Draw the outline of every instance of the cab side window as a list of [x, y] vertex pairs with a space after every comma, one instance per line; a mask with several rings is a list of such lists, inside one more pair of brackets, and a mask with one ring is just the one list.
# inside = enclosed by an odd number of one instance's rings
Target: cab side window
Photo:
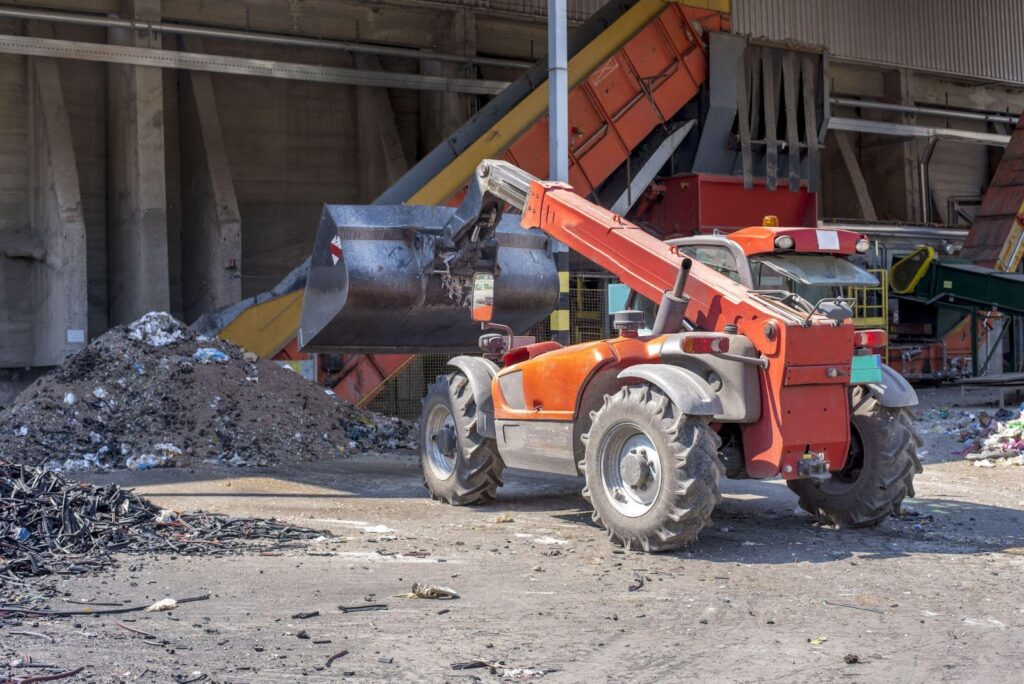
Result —
[[680, 252], [725, 275], [737, 283], [741, 283], [737, 262], [732, 252], [726, 247], [715, 245], [686, 245], [679, 248]]
[[763, 290], [780, 290], [793, 291], [792, 287], [793, 283], [777, 272], [772, 269], [766, 267], [760, 262], [752, 260], [751, 266], [754, 284], [754, 289]]

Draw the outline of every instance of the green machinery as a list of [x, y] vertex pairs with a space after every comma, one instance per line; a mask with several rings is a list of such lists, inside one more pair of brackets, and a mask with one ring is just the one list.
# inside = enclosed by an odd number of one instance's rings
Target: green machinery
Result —
[[[965, 260], [944, 257], [940, 259], [932, 247], [920, 247], [891, 267], [890, 282], [893, 292], [902, 298], [918, 302], [927, 307], [937, 307], [941, 316], [944, 309], [947, 318], [956, 321], [962, 319], [964, 312], [971, 315], [972, 372], [976, 377], [979, 373], [978, 352], [978, 313], [1024, 316], [1024, 274], [1009, 273], [975, 265]], [[1004, 326], [1000, 335], [1004, 335], [1009, 326]], [[985, 359], [985, 367], [990, 359]]]

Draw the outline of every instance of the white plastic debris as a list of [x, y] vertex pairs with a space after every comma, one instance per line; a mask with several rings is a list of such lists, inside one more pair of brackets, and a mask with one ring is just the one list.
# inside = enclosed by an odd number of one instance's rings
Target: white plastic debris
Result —
[[992, 461], [986, 458], [985, 459], [977, 460], [973, 462], [974, 467], [989, 468], [995, 468], [996, 464]]
[[219, 363], [227, 362], [230, 358], [226, 353], [218, 349], [210, 347], [205, 347], [197, 350], [193, 355], [193, 359], [202, 364]]
[[182, 450], [174, 445], [162, 443], [154, 446], [154, 453], [150, 453], [133, 456], [128, 457], [125, 462], [126, 467], [135, 470], [142, 470], [164, 466], [170, 461], [182, 455]]
[[78, 402], [78, 397], [72, 392], [66, 392], [63, 399], [64, 403], [68, 405], [73, 405]]
[[555, 670], [530, 668], [499, 667], [494, 669], [496, 673], [499, 673], [503, 681], [513, 681], [520, 682], [539, 678]]
[[156, 517], [155, 521], [159, 523], [168, 523], [176, 521], [179, 517], [177, 512], [169, 509], [162, 509]]
[[165, 312], [150, 312], [129, 325], [129, 336], [153, 347], [163, 347], [183, 339], [185, 330], [182, 324]]
[[109, 392], [102, 387], [98, 387], [93, 390], [93, 395], [98, 399], [103, 400], [109, 397]]
[[47, 470], [60, 473], [74, 473], [97, 468], [101, 465], [98, 459], [98, 454], [90, 452], [85, 454], [80, 459], [66, 459], [63, 461], [53, 460], [44, 465]]
[[144, 612], [159, 612], [171, 610], [177, 607], [177, 601], [172, 598], [165, 598], [145, 608]]
[[22, 425], [15, 431], [15, 435], [21, 437], [27, 436], [29, 432], [29, 427]]
[[534, 543], [546, 545], [550, 545], [554, 544], [559, 545], [563, 545], [569, 543], [565, 540], [559, 539], [548, 535], [538, 536], [527, 533], [516, 533], [515, 536], [522, 539], [527, 540]]
[[166, 463], [152, 454], [140, 454], [142, 455], [131, 456], [126, 459], [125, 464], [126, 467], [133, 470], [144, 470], [158, 467]]

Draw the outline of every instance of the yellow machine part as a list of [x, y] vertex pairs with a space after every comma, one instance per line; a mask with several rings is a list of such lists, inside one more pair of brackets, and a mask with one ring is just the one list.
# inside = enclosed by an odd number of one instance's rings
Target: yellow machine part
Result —
[[927, 246], [923, 246], [916, 249], [891, 267], [889, 280], [893, 290], [898, 294], [907, 294], [912, 292], [927, 272], [936, 255], [935, 250]]
[[1010, 232], [1001, 250], [994, 267], [996, 270], [1015, 273], [1024, 256], [1024, 225], [1021, 218], [1024, 214], [1024, 205], [1022, 205], [1012, 224]]
[[[497, 156], [548, 109], [548, 86], [546, 81], [514, 107], [496, 124], [478, 139], [409, 199], [410, 204], [434, 205], [443, 203], [464, 185], [481, 161]], [[254, 352], [262, 358], [272, 357], [297, 335], [301, 316], [303, 293], [298, 291], [254, 305], [242, 312], [219, 332], [219, 336]], [[641, 0], [568, 61], [568, 81], [570, 90], [662, 12], [667, 0]], [[682, 4], [728, 13], [731, 5], [730, 0], [685, 0]]]
[[250, 307], [240, 314], [219, 332], [220, 337], [241, 346], [263, 358], [270, 358], [286, 346], [297, 334], [302, 306], [303, 290], [298, 290]]

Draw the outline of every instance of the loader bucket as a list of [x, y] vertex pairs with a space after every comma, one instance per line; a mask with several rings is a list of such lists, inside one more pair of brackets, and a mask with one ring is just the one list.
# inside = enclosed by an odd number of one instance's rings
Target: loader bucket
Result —
[[[461, 301], [448, 297], [440, 276], [430, 269], [435, 252], [431, 244], [455, 209], [447, 207], [326, 205], [314, 244], [301, 316], [299, 342], [303, 350], [376, 353], [397, 352], [454, 352], [475, 351], [481, 333], [480, 324], [473, 321], [466, 296]], [[509, 326], [520, 335], [548, 316], [557, 303], [559, 281], [547, 237], [521, 229], [518, 216], [506, 215], [498, 226], [498, 271], [495, 281], [494, 322]]]

